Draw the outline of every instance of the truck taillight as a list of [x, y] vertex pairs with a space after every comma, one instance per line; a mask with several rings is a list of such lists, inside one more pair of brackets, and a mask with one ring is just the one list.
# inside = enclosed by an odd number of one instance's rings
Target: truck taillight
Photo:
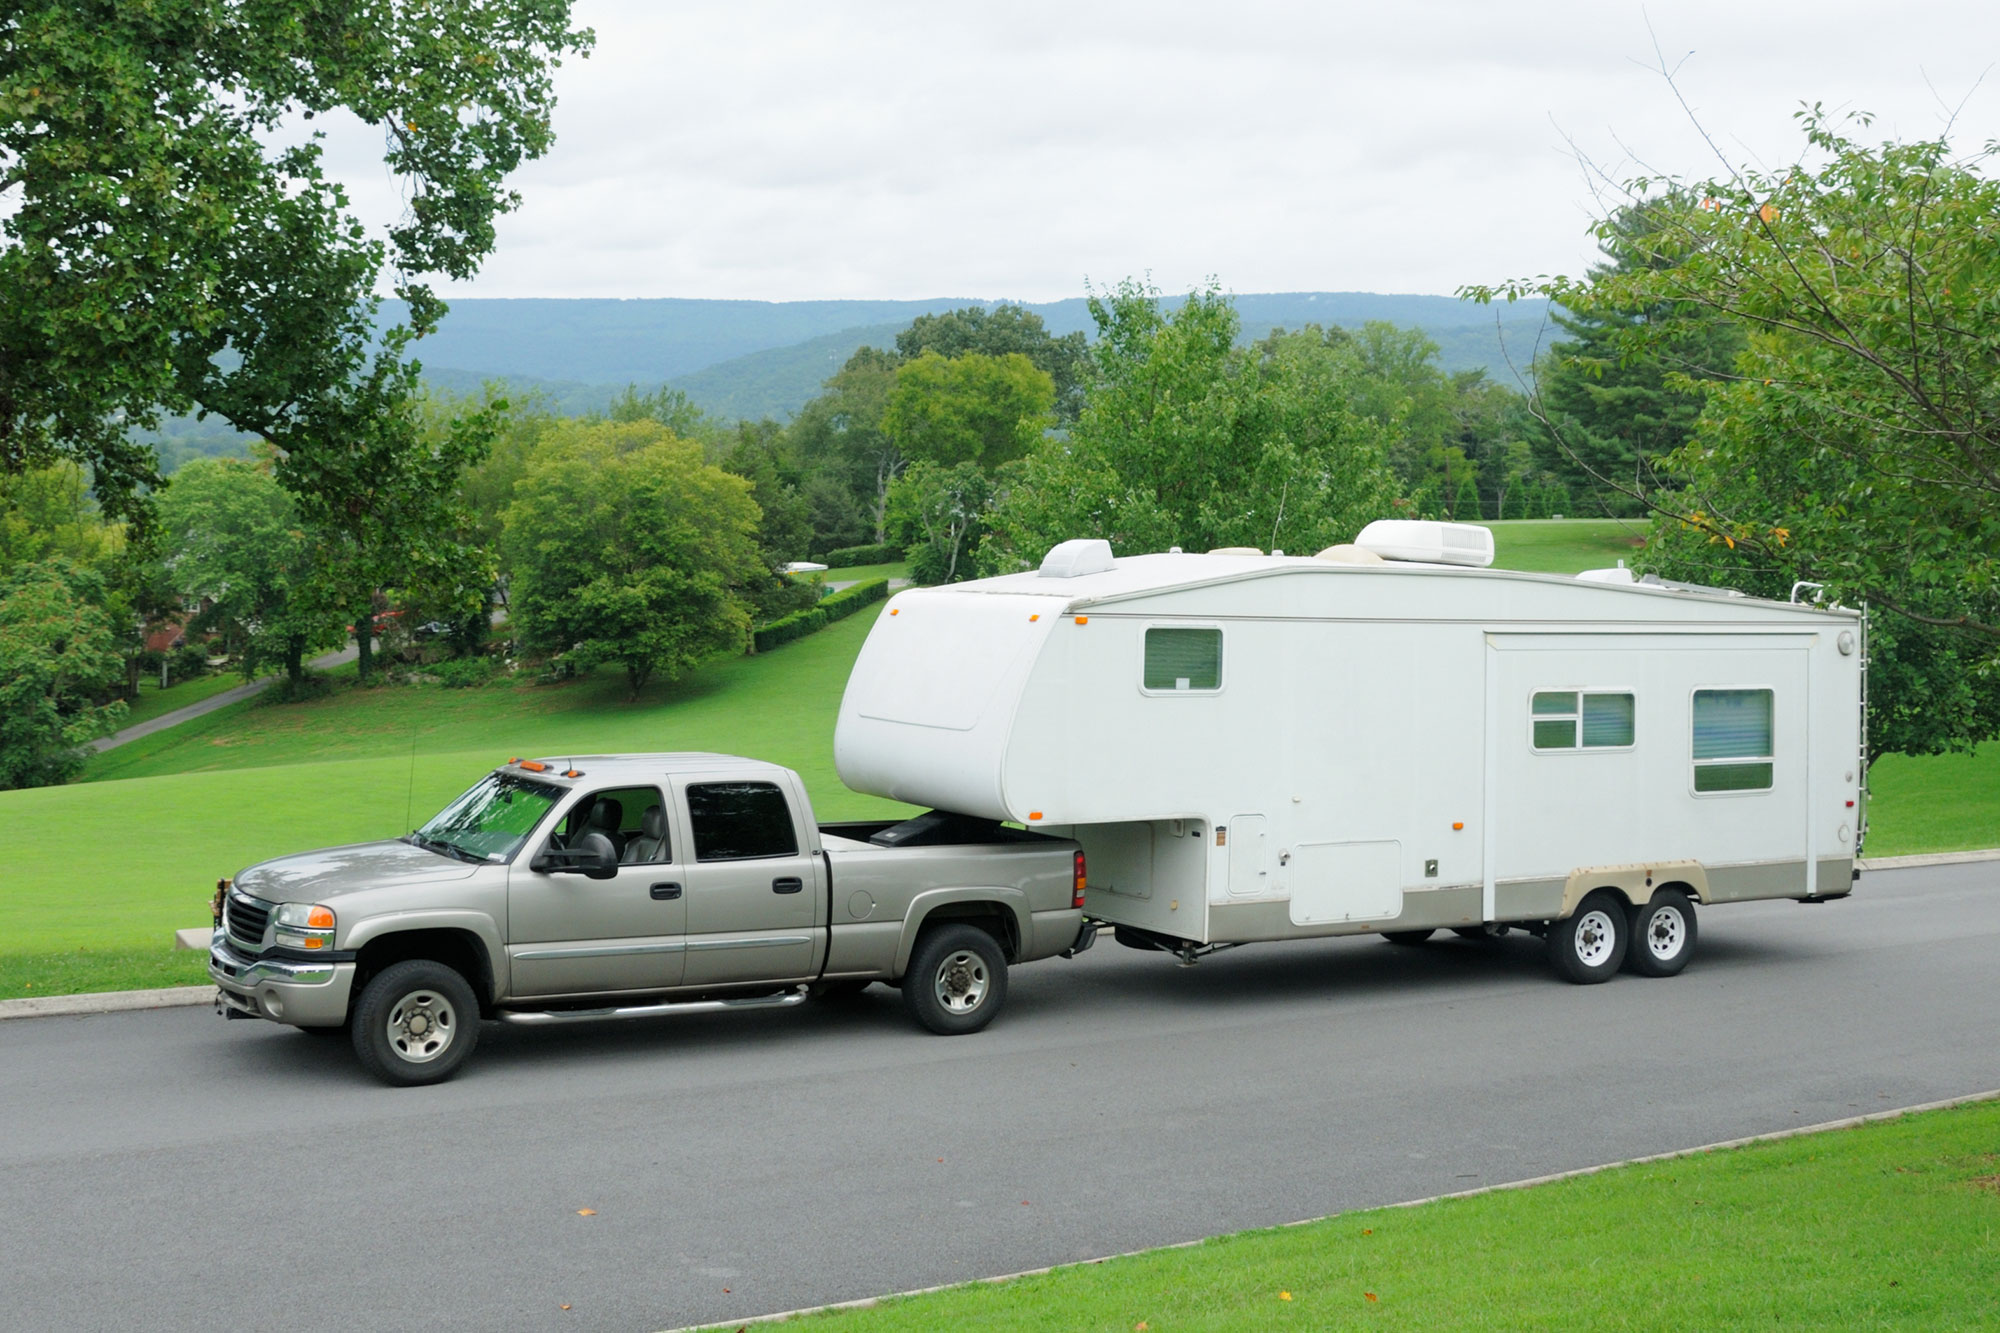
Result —
[[1079, 849], [1074, 856], [1073, 907], [1079, 909], [1083, 907], [1086, 888], [1086, 864], [1084, 852]]

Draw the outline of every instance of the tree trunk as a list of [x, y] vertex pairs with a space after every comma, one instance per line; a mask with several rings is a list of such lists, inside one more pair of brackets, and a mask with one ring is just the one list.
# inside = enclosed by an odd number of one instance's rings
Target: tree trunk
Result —
[[304, 672], [303, 653], [305, 649], [305, 638], [301, 635], [293, 635], [286, 640], [284, 660], [288, 678], [295, 692], [301, 684]]
[[372, 594], [362, 602], [362, 608], [357, 615], [353, 626], [356, 645], [358, 650], [357, 669], [359, 680], [364, 684], [369, 680], [372, 669], [373, 649], [372, 632], [373, 600]]

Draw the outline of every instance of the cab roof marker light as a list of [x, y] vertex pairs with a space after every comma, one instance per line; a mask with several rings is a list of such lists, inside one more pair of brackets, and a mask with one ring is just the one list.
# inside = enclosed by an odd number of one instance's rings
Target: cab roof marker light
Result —
[[531, 760], [520, 761], [519, 766], [525, 770], [533, 772], [542, 772], [547, 770], [549, 766], [541, 761]]

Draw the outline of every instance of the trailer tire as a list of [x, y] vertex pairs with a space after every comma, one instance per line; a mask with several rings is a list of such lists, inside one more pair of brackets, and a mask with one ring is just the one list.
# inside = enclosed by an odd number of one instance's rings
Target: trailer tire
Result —
[[1389, 931], [1383, 932], [1383, 938], [1393, 945], [1404, 946], [1421, 945], [1430, 939], [1436, 931], [1428, 929], [1420, 929]]
[[1627, 953], [1631, 921], [1625, 905], [1613, 891], [1600, 889], [1586, 896], [1569, 918], [1551, 924], [1545, 941], [1550, 963], [1560, 975], [1577, 984], [1596, 984], [1610, 979], [1624, 962]]
[[1626, 968], [1639, 975], [1650, 977], [1668, 977], [1680, 973], [1690, 960], [1697, 942], [1697, 926], [1694, 905], [1684, 893], [1676, 889], [1661, 889], [1645, 904], [1632, 908], [1630, 916], [1630, 941], [1625, 962]]
[[979, 1031], [992, 1020], [1004, 1003], [1007, 986], [1007, 962], [1001, 946], [991, 934], [972, 925], [954, 924], [927, 929], [918, 940], [900, 989], [906, 1010], [918, 1024], [939, 1035], [963, 1035]]
[[369, 980], [351, 1013], [352, 1042], [361, 1065], [382, 1082], [395, 1086], [422, 1086], [450, 1079], [471, 1055], [479, 1037], [480, 1010], [473, 988], [456, 969], [435, 960], [413, 959], [393, 964]]

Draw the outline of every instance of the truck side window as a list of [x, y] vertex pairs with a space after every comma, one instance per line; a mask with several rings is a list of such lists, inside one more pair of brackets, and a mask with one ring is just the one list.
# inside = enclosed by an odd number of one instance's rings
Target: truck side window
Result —
[[1219, 689], [1222, 651], [1222, 630], [1213, 628], [1177, 627], [1152, 627], [1145, 630], [1143, 688], [1149, 692], [1215, 691]]
[[796, 832], [788, 802], [776, 784], [761, 782], [692, 783], [686, 788], [696, 859], [703, 862], [796, 855], [798, 848]]
[[1694, 789], [1698, 794], [1771, 789], [1774, 772], [1773, 691], [1769, 689], [1695, 690], [1693, 697], [1693, 731], [1692, 744]]
[[1532, 695], [1532, 746], [1537, 751], [1622, 748], [1635, 744], [1635, 696], [1628, 692], [1544, 691]]

